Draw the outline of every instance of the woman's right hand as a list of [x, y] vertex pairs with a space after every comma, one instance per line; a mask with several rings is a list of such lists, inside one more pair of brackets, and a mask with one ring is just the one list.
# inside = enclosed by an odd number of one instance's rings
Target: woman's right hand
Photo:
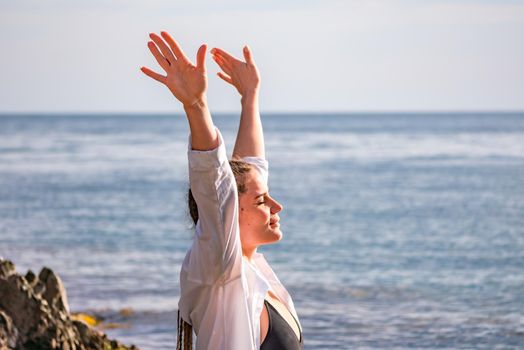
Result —
[[246, 61], [242, 61], [236, 58], [224, 50], [217, 48], [213, 48], [210, 52], [213, 56], [213, 58], [223, 71], [225, 73], [219, 72], [217, 74], [218, 76], [235, 87], [240, 94], [243, 97], [253, 93], [257, 94], [260, 86], [260, 74], [257, 68], [250, 50], [247, 44], [243, 49], [243, 54]]
[[207, 79], [205, 63], [205, 58], [207, 45], [203, 44], [198, 50], [197, 55], [197, 62], [196, 66], [188, 59], [178, 44], [169, 33], [162, 31], [160, 37], [154, 33], [150, 33], [150, 38], [154, 41], [149, 41], [148, 46], [159, 65], [165, 70], [166, 76], [157, 73], [146, 67], [141, 67], [141, 72], [167, 86], [176, 98], [186, 107], [190, 107], [196, 104], [200, 104], [205, 103], [206, 98], [205, 94], [207, 89]]

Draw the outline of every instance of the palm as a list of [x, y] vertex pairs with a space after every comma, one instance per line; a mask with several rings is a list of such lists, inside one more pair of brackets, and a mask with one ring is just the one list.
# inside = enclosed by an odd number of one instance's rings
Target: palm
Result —
[[195, 65], [189, 60], [175, 40], [166, 32], [162, 32], [162, 38], [152, 32], [150, 36], [153, 42], [148, 42], [148, 46], [156, 60], [166, 73], [165, 76], [157, 73], [145, 67], [140, 68], [144, 73], [154, 79], [166, 85], [176, 98], [185, 105], [191, 105], [204, 99], [207, 86], [207, 80], [205, 64], [205, 52], [207, 47], [205, 44], [200, 47], [197, 53], [197, 64]]
[[183, 103], [186, 101], [189, 105], [194, 99], [204, 95], [207, 88], [207, 78], [206, 74], [201, 72], [193, 65], [189, 65], [179, 70], [175, 69], [169, 70], [168, 69], [165, 84], [177, 99]]

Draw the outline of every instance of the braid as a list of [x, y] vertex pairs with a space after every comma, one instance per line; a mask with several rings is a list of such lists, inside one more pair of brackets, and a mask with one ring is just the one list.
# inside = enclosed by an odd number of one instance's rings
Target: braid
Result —
[[184, 326], [183, 329], [185, 334], [184, 335], [184, 350], [192, 350], [193, 341], [192, 336], [192, 326], [189, 324], [183, 321]]
[[192, 325], [184, 321], [180, 316], [180, 310], [178, 310], [177, 325], [178, 332], [177, 341], [177, 345], [176, 350], [192, 350], [193, 346], [193, 332]]
[[181, 350], [181, 335], [180, 318], [180, 310], [178, 310], [177, 319], [177, 343], [176, 350]]

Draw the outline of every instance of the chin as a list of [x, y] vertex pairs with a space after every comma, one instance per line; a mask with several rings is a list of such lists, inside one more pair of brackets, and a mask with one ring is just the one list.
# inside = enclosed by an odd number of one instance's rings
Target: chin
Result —
[[271, 244], [276, 243], [281, 240], [283, 235], [279, 228], [277, 229], [272, 229], [270, 232], [269, 231], [267, 236], [268, 238], [264, 244]]
[[276, 237], [275, 238], [274, 242], [277, 242], [281, 240], [283, 235], [279, 228], [272, 234]]

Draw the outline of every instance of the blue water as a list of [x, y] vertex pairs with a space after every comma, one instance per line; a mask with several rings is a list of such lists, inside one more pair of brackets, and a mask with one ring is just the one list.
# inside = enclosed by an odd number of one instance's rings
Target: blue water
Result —
[[[304, 330], [305, 349], [524, 349], [524, 113], [487, 113], [449, 114], [312, 114], [262, 115], [270, 172], [269, 183], [271, 194], [285, 206], [280, 215], [283, 239], [276, 244], [259, 247], [292, 295]], [[107, 330], [110, 336], [143, 349], [174, 349], [179, 288], [177, 272], [193, 235], [184, 199], [187, 188], [187, 121], [183, 115], [72, 115], [0, 116], [0, 255], [15, 262], [20, 273], [49, 265], [64, 279], [72, 311], [88, 311], [127, 327]], [[215, 115], [215, 122], [223, 133], [229, 156], [233, 148], [238, 115]], [[128, 318], [119, 313], [124, 307], [135, 310]]]

